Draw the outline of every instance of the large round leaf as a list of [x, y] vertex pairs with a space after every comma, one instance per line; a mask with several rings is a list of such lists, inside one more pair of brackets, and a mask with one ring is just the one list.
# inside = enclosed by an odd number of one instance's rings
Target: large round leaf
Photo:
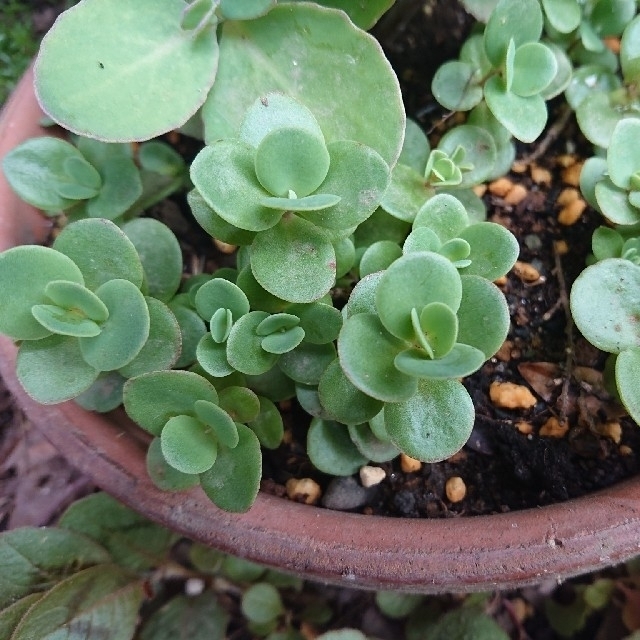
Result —
[[607, 154], [608, 175], [613, 184], [622, 189], [629, 190], [631, 176], [640, 171], [640, 146], [637, 142], [640, 138], [640, 119], [636, 118], [620, 120], [613, 131]]
[[383, 274], [376, 291], [376, 306], [381, 322], [389, 332], [398, 338], [410, 342], [414, 340], [414, 330], [410, 314], [414, 308], [420, 313], [425, 306], [433, 302], [442, 302], [456, 312], [460, 303], [462, 288], [458, 271], [447, 258], [433, 253], [422, 252], [407, 254], [392, 264]]
[[315, 225], [291, 213], [286, 213], [275, 226], [257, 235], [250, 249], [252, 272], [259, 284], [270, 293], [288, 302], [307, 303], [318, 300], [328, 293], [335, 282], [336, 271], [335, 252], [331, 243]]
[[640, 346], [639, 316], [640, 302], [640, 267], [625, 259], [611, 258], [597, 263], [585, 269], [575, 281], [571, 291], [570, 301], [572, 314], [577, 327], [588, 341], [603, 351], [615, 353]]
[[3, 300], [0, 306], [0, 332], [16, 340], [36, 340], [50, 335], [50, 331], [41, 325], [32, 314], [31, 310], [34, 305], [52, 302], [45, 293], [46, 286], [52, 281], [60, 280], [82, 285], [84, 281], [82, 274], [74, 262], [65, 255], [47, 247], [24, 245], [12, 248], [0, 254], [0, 290], [3, 294]]
[[576, 110], [576, 117], [581, 131], [589, 141], [598, 146], [605, 148], [609, 146], [613, 131], [618, 122], [631, 114], [620, 109], [611, 98], [609, 93], [597, 91], [586, 96], [578, 106]]
[[46, 113], [73, 132], [107, 141], [143, 140], [151, 138], [184, 124], [202, 104], [215, 78], [218, 55], [215, 27], [211, 26], [198, 33], [181, 30], [181, 17], [186, 4], [181, 0], [137, 0], [133, 4], [127, 0], [86, 0], [64, 13], [43, 40], [36, 64], [36, 93]]
[[435, 462], [448, 458], [462, 448], [471, 434], [475, 417], [473, 404], [469, 395], [460, 382], [452, 380], [419, 380], [417, 393], [404, 402], [385, 405], [384, 414], [386, 429], [392, 441], [401, 451], [414, 458], [427, 462]]
[[244, 113], [255, 99], [273, 91], [279, 91], [297, 99], [311, 110], [319, 122], [327, 143], [337, 140], [355, 140], [375, 149], [389, 165], [395, 163], [401, 148], [405, 119], [398, 82], [378, 43], [369, 35], [355, 27], [342, 12], [317, 6], [310, 3], [278, 5], [265, 16], [256, 20], [240, 22], [224, 22], [220, 35], [220, 63], [215, 84], [203, 108], [207, 141], [236, 137]]
[[83, 338], [80, 343], [80, 348], [84, 358], [90, 365], [101, 371], [108, 371], [120, 369], [131, 362], [140, 352], [149, 336], [150, 324], [150, 316], [148, 307], [144, 297], [138, 288], [128, 280], [114, 279], [103, 284], [96, 290], [96, 294], [105, 304], [109, 312], [109, 317], [103, 325], [100, 334], [94, 337]]
[[190, 416], [179, 415], [169, 419], [163, 429], [160, 437], [162, 453], [168, 464], [179, 471], [186, 474], [199, 474], [211, 468], [215, 461], [217, 453], [217, 443], [212, 428], [198, 420]]
[[85, 286], [93, 291], [106, 282], [115, 279], [124, 279], [130, 281], [139, 288], [143, 281], [143, 267], [134, 245], [117, 225], [107, 219], [85, 219], [73, 223], [67, 226], [54, 241], [53, 248], [69, 257], [77, 264], [85, 279]]
[[338, 339], [338, 352], [342, 369], [353, 385], [369, 396], [385, 402], [401, 402], [412, 396], [416, 389], [417, 382], [415, 378], [399, 372], [395, 366], [394, 361], [398, 353], [407, 348], [406, 343], [393, 336], [385, 329], [376, 315], [368, 313], [359, 313], [352, 316], [345, 322]]
[[511, 90], [519, 96], [527, 97], [540, 93], [551, 84], [558, 70], [556, 58], [551, 49], [542, 43], [536, 42], [532, 42], [524, 44], [516, 50], [514, 61], [514, 76]]
[[482, 88], [478, 81], [480, 80], [480, 74], [474, 66], [466, 62], [458, 61], [450, 61], [440, 66], [433, 77], [432, 86], [432, 92], [436, 100], [447, 109], [458, 111], [468, 111], [478, 104], [482, 99]]
[[282, 355], [278, 362], [279, 369], [289, 378], [297, 383], [308, 385], [318, 385], [322, 375], [327, 366], [335, 359], [336, 351], [332, 343], [316, 344], [303, 342], [291, 351]]
[[200, 483], [207, 496], [220, 508], [226, 511], [237, 512], [247, 511], [253, 503], [258, 493], [262, 471], [262, 461], [259, 440], [252, 430], [244, 425], [237, 424], [239, 440], [238, 445], [232, 449], [223, 446], [219, 447], [216, 462], [211, 469], [200, 475]]
[[519, 246], [516, 237], [500, 224], [489, 222], [481, 222], [468, 226], [460, 232], [459, 237], [469, 243], [471, 250], [468, 258], [472, 261], [469, 266], [460, 269], [461, 274], [481, 276], [489, 281], [493, 281], [506, 274], [513, 266], [519, 254]]
[[333, 421], [314, 418], [311, 423], [307, 436], [307, 452], [313, 464], [317, 469], [335, 476], [347, 476], [357, 472], [359, 468], [366, 464], [369, 460], [363, 456], [352, 441], [346, 426]]
[[594, 192], [598, 208], [605, 217], [615, 224], [626, 225], [633, 225], [640, 222], [640, 209], [635, 208], [629, 201], [627, 191], [615, 186], [609, 178], [606, 177], [595, 184]]
[[194, 403], [198, 400], [206, 400], [217, 404], [218, 398], [216, 390], [206, 379], [195, 373], [184, 371], [160, 371], [141, 375], [127, 381], [124, 388], [124, 405], [128, 415], [144, 429], [154, 435], [159, 436], [166, 422], [172, 417], [179, 415], [195, 415]]
[[29, 395], [42, 404], [54, 404], [71, 399], [88, 389], [98, 377], [98, 370], [85, 362], [80, 351], [77, 338], [53, 335], [42, 339], [25, 341], [21, 345], [17, 355], [16, 372], [18, 379]]

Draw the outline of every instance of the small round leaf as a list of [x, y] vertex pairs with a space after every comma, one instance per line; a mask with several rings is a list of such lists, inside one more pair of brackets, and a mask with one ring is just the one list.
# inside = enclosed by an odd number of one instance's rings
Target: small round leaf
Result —
[[172, 417], [165, 425], [160, 436], [162, 453], [168, 464], [182, 473], [191, 474], [199, 474], [210, 469], [216, 460], [217, 452], [217, 447], [212, 428], [192, 417], [183, 415]]

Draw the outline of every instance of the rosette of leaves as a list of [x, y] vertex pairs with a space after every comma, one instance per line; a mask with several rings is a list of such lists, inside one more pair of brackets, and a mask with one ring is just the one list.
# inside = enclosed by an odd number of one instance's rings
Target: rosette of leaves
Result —
[[130, 417], [155, 437], [149, 448], [147, 456], [147, 468], [153, 482], [165, 490], [181, 490], [199, 483], [213, 503], [224, 510], [237, 512], [246, 511], [254, 501], [258, 491], [261, 474], [260, 440], [251, 426], [255, 423], [259, 432], [269, 420], [271, 433], [277, 430], [282, 438], [282, 421], [276, 408], [268, 401], [245, 388], [229, 387], [218, 393], [212, 384], [194, 372], [173, 370], [147, 373], [128, 380], [124, 388], [124, 406]]
[[640, 223], [640, 151], [638, 145], [640, 138], [640, 118], [625, 118], [617, 122], [612, 132], [606, 158], [594, 157], [588, 159], [583, 168], [580, 178], [581, 191], [587, 202], [613, 223], [620, 225], [634, 225]]
[[[613, 67], [600, 63], [589, 66], [586, 71], [581, 71], [576, 80], [576, 90], [579, 102], [574, 106], [579, 126], [584, 134], [593, 144], [605, 148], [609, 146], [616, 125], [623, 119], [637, 117], [640, 110], [640, 101], [638, 97], [637, 87], [640, 77], [640, 15], [631, 20], [635, 12], [635, 3], [631, 2], [633, 12], [621, 26], [626, 25], [620, 41], [619, 63], [620, 69], [616, 75], [618, 62], [614, 55]], [[618, 3], [628, 11], [627, 3]], [[575, 103], [576, 98], [571, 96]]]
[[466, 201], [479, 218], [484, 218], [485, 211], [482, 201], [470, 190], [491, 176], [498, 156], [494, 138], [485, 126], [461, 125], [447, 132], [441, 139], [437, 149], [431, 149], [427, 138], [415, 122], [407, 120], [403, 149], [398, 162], [392, 170], [390, 186], [383, 195], [380, 205], [388, 213], [399, 220], [412, 223], [420, 207], [435, 194], [445, 191], [454, 192]]
[[[484, 100], [496, 119], [516, 138], [524, 142], [532, 142], [540, 135], [547, 121], [546, 98], [552, 97], [546, 92], [554, 82], [552, 95], [558, 95], [564, 88], [561, 83], [554, 83], [559, 70], [558, 58], [567, 57], [539, 41], [543, 30], [543, 14], [538, 0], [500, 0], [490, 14], [482, 38], [474, 35], [464, 46], [459, 60], [446, 63], [440, 67], [433, 78], [432, 91], [438, 102], [448, 109], [459, 111], [470, 110]], [[568, 84], [570, 77], [562, 64], [564, 81]]]
[[[158, 369], [169, 369], [180, 355], [180, 331], [174, 316], [164, 302], [152, 295], [170, 297], [177, 288], [181, 271], [181, 258], [176, 239], [164, 225], [152, 220], [137, 220], [139, 230], [131, 230], [133, 241], [113, 223], [105, 219], [93, 220], [87, 219], [70, 224], [57, 237], [52, 248], [30, 245], [12, 248], [0, 254], [0, 282], [8, 297], [0, 312], [0, 331], [20, 343], [16, 365], [17, 377], [27, 392], [36, 400], [45, 404], [62, 402], [89, 390], [105, 371], [118, 378]], [[136, 235], [141, 235], [164, 254], [164, 273], [170, 280], [159, 285], [146, 272], [153, 260], [142, 261], [136, 249]], [[113, 377], [105, 381], [111, 386], [114, 382]]]
[[248, 252], [252, 275], [263, 289], [282, 300], [293, 303], [310, 303], [325, 296], [336, 281], [336, 252], [332, 242], [347, 236], [373, 213], [388, 184], [390, 168], [376, 151], [359, 142], [344, 140], [327, 143], [315, 117], [305, 106], [285, 95], [270, 93], [255, 101], [245, 115], [237, 139], [221, 139], [207, 146], [198, 154], [191, 168], [191, 177], [199, 194], [210, 210], [201, 211], [196, 217], [206, 229], [215, 229], [220, 219], [233, 229], [252, 234]]
[[124, 144], [109, 144], [81, 137], [75, 139], [75, 144], [53, 137], [38, 137], [29, 139], [6, 155], [3, 161], [3, 171], [13, 190], [25, 201], [52, 216], [64, 213], [71, 220], [86, 218], [103, 218], [120, 221], [133, 216], [186, 185], [188, 174], [183, 159], [166, 144], [155, 141], [141, 145], [137, 157], [140, 167], [136, 164], [131, 145]]
[[506, 302], [497, 287], [480, 275], [461, 275], [450, 259], [431, 251], [416, 251], [405, 254], [384, 271], [369, 276], [354, 291], [344, 311], [346, 319], [338, 338], [338, 362], [327, 367], [318, 384], [320, 402], [328, 417], [343, 424], [358, 425], [374, 419], [383, 411], [384, 431], [380, 430], [397, 449], [421, 460], [432, 461], [444, 459], [460, 449], [469, 437], [474, 417], [472, 402], [458, 378], [471, 374], [500, 347], [507, 334], [509, 318]]

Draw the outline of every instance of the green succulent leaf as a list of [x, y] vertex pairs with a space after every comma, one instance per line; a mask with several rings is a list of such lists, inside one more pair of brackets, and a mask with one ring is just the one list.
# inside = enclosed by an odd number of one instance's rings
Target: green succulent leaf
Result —
[[403, 251], [397, 243], [390, 241], [382, 240], [374, 243], [365, 249], [361, 257], [358, 269], [361, 278], [379, 271], [383, 271], [389, 267], [398, 259], [402, 256]]
[[544, 100], [547, 101], [558, 96], [568, 88], [573, 76], [573, 64], [566, 51], [553, 42], [546, 41], [542, 43], [552, 52], [555, 59], [557, 69], [555, 75], [552, 80], [540, 93]]
[[402, 247], [403, 254], [428, 251], [439, 252], [442, 245], [435, 231], [427, 227], [416, 226], [407, 237]]
[[315, 344], [306, 342], [302, 342], [298, 347], [282, 355], [278, 361], [278, 366], [282, 372], [294, 382], [307, 385], [318, 385], [322, 374], [328, 365], [335, 359], [336, 351], [332, 343]]
[[194, 363], [196, 359], [196, 351], [198, 343], [206, 333], [206, 327], [204, 322], [195, 311], [182, 305], [170, 303], [169, 307], [171, 310], [178, 324], [180, 332], [181, 351], [178, 359], [173, 366], [178, 369], [187, 367]]
[[414, 168], [401, 164], [396, 164], [392, 171], [390, 184], [383, 196], [380, 205], [385, 211], [395, 218], [409, 223], [413, 222], [419, 209], [433, 193], [433, 189], [427, 181], [422, 173], [418, 173]]
[[552, 50], [543, 43], [535, 42], [530, 42], [522, 45], [515, 51], [514, 66], [514, 79], [510, 90], [517, 95], [524, 97], [532, 96], [540, 93], [550, 85], [556, 75], [558, 68], [556, 58]]
[[450, 61], [440, 66], [433, 77], [431, 90], [436, 100], [447, 109], [458, 111], [467, 111], [471, 109], [481, 101], [483, 96], [481, 86], [478, 82], [480, 73], [476, 66], [464, 61]]
[[330, 158], [323, 138], [310, 133], [305, 129], [289, 127], [275, 129], [264, 136], [256, 150], [255, 161], [256, 176], [263, 187], [274, 196], [285, 197], [292, 190], [298, 198], [310, 195], [322, 184], [329, 170]]
[[283, 439], [284, 431], [282, 416], [277, 406], [269, 399], [262, 396], [258, 396], [259, 402], [259, 413], [254, 419], [247, 421], [247, 426], [255, 433], [263, 447], [270, 449], [274, 449], [278, 447]]
[[487, 56], [494, 67], [500, 67], [506, 57], [507, 49], [512, 39], [517, 49], [525, 43], [537, 41], [540, 37], [543, 27], [543, 14], [538, 0], [500, 0], [491, 14], [486, 26], [484, 34], [484, 45]]
[[607, 171], [607, 161], [603, 158], [597, 157], [593, 157], [586, 160], [583, 166], [580, 176], [580, 190], [583, 196], [590, 206], [601, 212], [596, 197], [596, 185], [606, 177]]
[[457, 341], [483, 351], [486, 360], [495, 354], [505, 341], [510, 325], [510, 317], [507, 303], [503, 294], [493, 283], [480, 276], [470, 275], [463, 275], [461, 279], [462, 285], [462, 299], [457, 314], [459, 325]]
[[400, 373], [395, 366], [394, 361], [398, 353], [406, 348], [406, 343], [392, 335], [385, 329], [376, 315], [371, 313], [357, 313], [349, 318], [343, 326], [338, 339], [338, 352], [342, 369], [353, 385], [369, 396], [385, 402], [403, 402], [415, 393], [417, 381], [414, 377]]
[[[94, 292], [102, 285], [111, 280], [118, 279], [128, 280], [138, 288], [142, 287], [143, 277], [143, 267], [134, 245], [117, 225], [107, 219], [85, 219], [73, 223], [64, 228], [54, 241], [53, 248], [71, 258], [82, 272], [85, 286]], [[61, 277], [54, 279], [70, 279]]]
[[405, 135], [401, 153], [398, 159], [398, 164], [402, 164], [410, 167], [419, 173], [423, 173], [430, 151], [430, 147], [428, 139], [421, 127], [413, 119], [407, 118], [405, 126]]
[[470, 247], [469, 257], [471, 264], [460, 270], [461, 275], [478, 275], [490, 281], [494, 281], [508, 272], [513, 266], [519, 254], [519, 245], [514, 235], [501, 225], [490, 222], [480, 222], [470, 225], [461, 231], [459, 237], [467, 242]]
[[162, 453], [168, 464], [184, 474], [198, 474], [208, 470], [214, 464], [217, 454], [217, 446], [212, 427], [206, 425], [199, 420], [190, 416], [181, 415], [170, 418], [162, 430], [160, 438]]
[[364, 277], [360, 280], [353, 289], [347, 303], [343, 309], [343, 317], [345, 320], [358, 313], [376, 313], [375, 298], [377, 287], [384, 272], [377, 272]]
[[[219, 405], [230, 417], [233, 422], [238, 422], [245, 423], [253, 421], [258, 417], [261, 405], [259, 397], [249, 388], [242, 386], [231, 385], [219, 390]], [[225, 443], [226, 446], [232, 447], [230, 443]]]
[[462, 448], [470, 436], [474, 420], [473, 402], [460, 382], [453, 380], [423, 380], [419, 381], [417, 391], [407, 401], [385, 405], [384, 416], [387, 431], [392, 441], [401, 451], [414, 458], [428, 462], [435, 462], [448, 458]]
[[293, 327], [293, 328], [271, 334], [263, 338], [261, 344], [262, 349], [270, 353], [280, 355], [288, 352], [296, 348], [302, 341], [305, 335], [304, 330], [300, 327]]
[[42, 339], [25, 341], [20, 345], [16, 363], [16, 372], [18, 380], [30, 396], [42, 404], [54, 404], [71, 399], [88, 389], [97, 379], [99, 371], [85, 361], [80, 350], [78, 339], [68, 336], [53, 335]]
[[360, 453], [352, 441], [346, 426], [333, 421], [313, 418], [307, 436], [307, 452], [314, 466], [321, 471], [336, 476], [350, 476], [369, 461]]
[[517, 139], [523, 142], [532, 142], [537, 139], [544, 129], [547, 119], [547, 109], [543, 98], [539, 95], [534, 95], [523, 97], [507, 90], [501, 78], [494, 76], [486, 82], [484, 89], [485, 100], [496, 119]]
[[163, 370], [172, 368], [178, 360], [181, 350], [181, 332], [177, 320], [169, 307], [159, 300], [149, 297], [145, 297], [149, 315], [149, 335], [143, 346], [133, 360], [118, 370], [122, 375], [129, 378], [149, 372]]
[[194, 404], [198, 400], [206, 400], [217, 405], [218, 397], [216, 390], [205, 378], [193, 372], [172, 370], [148, 373], [129, 380], [124, 385], [124, 406], [129, 417], [154, 436], [160, 436], [164, 426], [172, 417], [183, 415], [195, 416]]
[[263, 337], [257, 334], [257, 326], [270, 315], [265, 312], [259, 311], [253, 311], [242, 316], [233, 326], [228, 338], [226, 351], [227, 359], [232, 368], [248, 375], [259, 375], [269, 370], [277, 361], [278, 355], [265, 351], [262, 347]]
[[93, 384], [86, 391], [75, 397], [74, 401], [80, 406], [88, 411], [106, 412], [111, 411], [122, 404], [123, 394], [123, 387], [126, 379], [117, 372], [105, 372], [100, 374]]
[[469, 217], [465, 208], [461, 201], [452, 195], [443, 193], [439, 193], [425, 202], [418, 212], [413, 224], [413, 228], [426, 227], [434, 231], [442, 244], [459, 236], [462, 230], [469, 225]]
[[589, 17], [590, 23], [601, 38], [620, 35], [633, 18], [637, 10], [636, 5], [633, 0], [599, 0], [595, 5]]
[[[390, 166], [394, 164], [400, 152], [405, 120], [398, 83], [378, 43], [371, 36], [356, 28], [343, 12], [304, 3], [274, 7], [267, 15], [252, 21], [232, 21], [223, 23], [220, 34], [220, 62], [215, 84], [207, 99], [203, 111], [207, 142], [236, 136], [244, 114], [257, 96], [279, 91], [299, 100], [315, 114], [328, 145], [335, 140], [355, 140], [375, 149]], [[370, 95], [378, 96], [374, 105], [370, 99]], [[313, 80], [300, 84], [301, 77]], [[331, 48], [326, 47], [327, 37], [331, 42]]]
[[83, 338], [80, 342], [80, 350], [86, 362], [100, 371], [108, 371], [120, 369], [131, 362], [140, 352], [149, 337], [150, 325], [150, 312], [144, 297], [138, 288], [128, 280], [114, 279], [103, 284], [96, 290], [96, 294], [104, 303], [109, 311], [109, 317], [102, 326], [102, 330], [97, 336]]
[[3, 303], [0, 307], [0, 331], [16, 340], [36, 340], [51, 334], [31, 313], [34, 305], [51, 303], [51, 298], [45, 293], [51, 281], [62, 281], [81, 286], [85, 283], [82, 274], [74, 262], [66, 256], [47, 247], [24, 245], [10, 249], [0, 254], [0, 288], [4, 293]]
[[252, 272], [259, 284], [270, 293], [286, 301], [298, 303], [308, 303], [319, 299], [327, 293], [334, 284], [336, 271], [335, 252], [331, 243], [317, 227], [293, 214], [285, 214], [274, 227], [257, 235], [250, 249]]
[[199, 287], [195, 295], [195, 305], [200, 317], [209, 322], [219, 310], [227, 310], [231, 312], [231, 317], [232, 321], [236, 321], [242, 316], [249, 312], [250, 305], [246, 295], [238, 286], [227, 280], [220, 278], [213, 278]]
[[442, 256], [427, 252], [407, 254], [395, 262], [386, 270], [381, 278], [376, 291], [376, 306], [381, 322], [388, 331], [401, 340], [410, 341], [414, 340], [414, 330], [411, 318], [411, 312], [414, 307], [420, 311], [431, 302], [440, 302], [448, 306], [455, 312], [459, 307], [462, 289], [458, 272], [451, 262]]
[[600, 181], [595, 186], [595, 196], [598, 207], [602, 214], [612, 222], [621, 225], [632, 225], [640, 222], [640, 211], [629, 202], [627, 191], [615, 186], [608, 177]]
[[432, 359], [426, 355], [425, 351], [421, 349], [411, 349], [403, 351], [397, 355], [394, 361], [396, 367], [400, 372], [413, 377], [425, 379], [446, 379], [459, 378], [469, 375], [479, 369], [485, 361], [484, 353], [474, 347], [458, 343], [442, 357], [437, 359]]
[[338, 204], [342, 200], [340, 196], [329, 194], [315, 194], [307, 196], [295, 198], [283, 197], [265, 197], [261, 200], [260, 204], [265, 207], [283, 211], [292, 211], [301, 212], [318, 211], [332, 207]]
[[194, 404], [195, 413], [200, 422], [212, 429], [216, 440], [226, 447], [233, 448], [238, 445], [239, 439], [236, 425], [231, 417], [224, 408], [206, 400], [197, 400]]
[[565, 95], [568, 103], [576, 111], [580, 105], [589, 95], [598, 93], [603, 94], [607, 94], [617, 89], [622, 85], [617, 75], [601, 65], [589, 64], [591, 65], [583, 65], [574, 70], [569, 84], [566, 89]]
[[200, 483], [207, 496], [221, 509], [232, 512], [243, 512], [249, 509], [257, 496], [262, 470], [262, 464], [259, 440], [252, 430], [244, 425], [238, 423], [239, 444], [232, 449], [223, 446], [219, 448], [216, 463], [206, 472], [200, 475]]
[[[197, 34], [182, 30], [181, 26], [184, 3], [180, 0], [142, 0], [133, 5], [124, 0], [116, 0], [107, 6], [97, 0], [90, 0], [65, 12], [43, 41], [37, 61], [35, 86], [38, 97], [48, 115], [73, 132], [112, 142], [128, 140], [147, 140], [184, 124], [202, 104], [216, 76], [218, 49], [215, 27], [203, 29]], [[98, 32], [86, 28], [87, 23], [101, 25]]]
[[424, 307], [420, 313], [412, 311], [412, 318], [417, 339], [419, 344], [425, 338], [428, 344], [431, 358], [442, 358], [450, 352], [456, 341], [458, 330], [458, 322], [456, 314], [447, 305], [440, 302], [432, 302]]
[[76, 310], [88, 318], [98, 323], [106, 321], [108, 317], [108, 309], [100, 299], [92, 292], [80, 284], [64, 280], [53, 280], [46, 285], [45, 292], [46, 296], [56, 305], [62, 308]]
[[[636, 16], [633, 20], [625, 22], [626, 26], [621, 39], [620, 48], [620, 65], [625, 83], [630, 84], [637, 82], [640, 76], [640, 47], [638, 44], [640, 37], [640, 17]], [[626, 5], [633, 5], [633, 2], [629, 3], [627, 0]], [[633, 13], [633, 8], [630, 9]]]
[[612, 94], [599, 91], [591, 93], [583, 99], [576, 109], [576, 116], [580, 129], [587, 139], [595, 145], [600, 147], [607, 148], [616, 125], [622, 119], [631, 115], [612, 100]]
[[234, 372], [234, 367], [227, 361], [227, 349], [226, 342], [219, 342], [215, 340], [211, 333], [206, 333], [201, 338], [196, 347], [196, 359], [205, 372], [214, 377], [219, 378], [227, 376]]
[[141, 218], [130, 221], [121, 227], [124, 232], [134, 245], [142, 263], [147, 294], [165, 303], [171, 300], [180, 286], [182, 274], [182, 253], [177, 238], [167, 226], [151, 218]]
[[4, 174], [11, 187], [24, 201], [44, 211], [56, 214], [74, 205], [77, 198], [63, 196], [60, 192], [60, 187], [66, 185], [70, 186], [77, 184], [67, 169], [69, 160], [74, 159], [78, 162], [86, 162], [78, 149], [68, 142], [52, 137], [36, 137], [28, 140], [9, 152], [4, 158], [2, 164]]
[[355, 4], [349, 0], [322, 0], [319, 4], [328, 7], [334, 7], [345, 11], [354, 24], [367, 31], [373, 27], [377, 21], [393, 4], [393, 0], [370, 0], [364, 4]]
[[243, 595], [241, 601], [241, 608], [245, 617], [252, 622], [262, 624], [275, 620], [285, 612], [284, 606], [281, 599], [280, 594], [276, 587], [265, 582], [261, 582], [253, 585], [246, 590]]
[[564, 34], [568, 34], [578, 28], [582, 18], [582, 13], [580, 5], [577, 0], [542, 0], [542, 4], [546, 18], [554, 29]]
[[607, 153], [607, 161], [608, 175], [613, 184], [621, 189], [629, 190], [631, 186], [631, 177], [640, 170], [640, 150], [637, 143], [640, 136], [640, 118], [622, 119], [613, 130]]
[[603, 260], [607, 258], [616, 258], [621, 256], [623, 250], [624, 240], [620, 233], [609, 227], [600, 226], [594, 232], [592, 236], [592, 251], [597, 261]]
[[42, 304], [32, 306], [32, 315], [42, 326], [52, 333], [63, 335], [79, 337], [88, 337], [97, 336], [100, 332], [100, 326], [80, 312], [61, 308], [55, 305], [51, 305]]
[[300, 326], [305, 332], [305, 342], [317, 344], [325, 344], [336, 340], [342, 325], [342, 314], [330, 304], [318, 301], [307, 305], [294, 306], [289, 308], [289, 312], [295, 314], [300, 320]]
[[324, 408], [333, 420], [348, 425], [354, 425], [366, 422], [379, 413], [383, 406], [383, 402], [367, 395], [354, 386], [341, 369], [339, 361], [335, 359], [325, 370], [319, 382], [318, 391], [321, 403]]
[[160, 438], [154, 438], [150, 444], [146, 456], [146, 468], [148, 474], [155, 486], [165, 491], [180, 491], [191, 488], [199, 483], [199, 479], [197, 475], [182, 472], [177, 470], [166, 461], [162, 452], [161, 442]]
[[640, 349], [636, 347], [624, 350], [616, 357], [615, 372], [616, 384], [620, 399], [634, 421], [640, 422], [640, 396], [637, 383], [640, 375]]
[[397, 447], [388, 440], [382, 440], [377, 437], [372, 430], [368, 423], [356, 425], [349, 425], [348, 428], [350, 438], [362, 455], [370, 461], [380, 463], [389, 461], [397, 457], [400, 453]]

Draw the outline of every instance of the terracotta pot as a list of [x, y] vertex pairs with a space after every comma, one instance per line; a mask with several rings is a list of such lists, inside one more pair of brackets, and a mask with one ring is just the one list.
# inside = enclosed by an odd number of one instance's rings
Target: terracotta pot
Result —
[[[346, 586], [431, 592], [486, 590], [524, 586], [549, 578], [560, 579], [622, 561], [640, 553], [640, 477], [593, 495], [544, 508], [495, 515], [446, 519], [394, 519], [339, 512], [302, 505], [261, 493], [250, 512], [238, 516], [222, 512], [209, 502], [200, 489], [174, 494], [160, 491], [149, 481], [145, 469], [145, 434], [118, 411], [105, 416], [86, 412], [71, 402], [53, 406], [40, 406], [26, 395], [14, 377], [15, 345], [5, 337], [0, 337], [0, 373], [28, 417], [78, 469], [92, 477], [99, 486], [140, 513], [197, 541], [305, 577]], [[0, 157], [25, 138], [43, 134], [37, 124], [40, 114], [32, 89], [32, 77], [28, 72], [3, 112], [0, 124]], [[49, 223], [18, 200], [0, 176], [0, 248], [41, 240]]]

